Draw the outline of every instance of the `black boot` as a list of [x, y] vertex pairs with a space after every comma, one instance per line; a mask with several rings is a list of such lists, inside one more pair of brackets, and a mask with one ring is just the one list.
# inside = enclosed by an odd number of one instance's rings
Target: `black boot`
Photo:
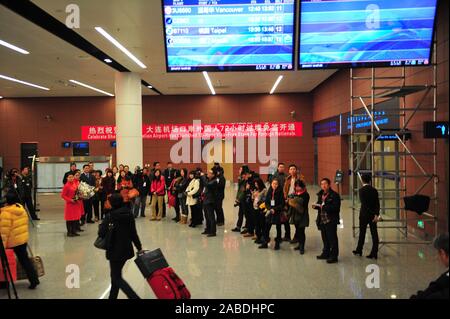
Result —
[[302, 256], [305, 252], [304, 245], [305, 244], [300, 244], [302, 245], [299, 245], [299, 251]]
[[74, 237], [76, 236], [80, 236], [77, 232], [77, 228], [78, 226], [76, 225], [79, 225], [78, 221], [74, 221], [70, 222], [71, 224], [71, 231]]
[[73, 237], [70, 235], [72, 234], [71, 223], [70, 221], [66, 221], [67, 236], [69, 237]]

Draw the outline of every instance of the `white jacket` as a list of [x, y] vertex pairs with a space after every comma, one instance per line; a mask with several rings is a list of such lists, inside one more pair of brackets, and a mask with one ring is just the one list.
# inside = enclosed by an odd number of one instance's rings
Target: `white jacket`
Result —
[[193, 179], [189, 184], [186, 190], [187, 194], [186, 204], [189, 206], [193, 206], [197, 204], [198, 200], [198, 198], [193, 198], [193, 195], [197, 193], [199, 191], [200, 185], [200, 180], [198, 179]]

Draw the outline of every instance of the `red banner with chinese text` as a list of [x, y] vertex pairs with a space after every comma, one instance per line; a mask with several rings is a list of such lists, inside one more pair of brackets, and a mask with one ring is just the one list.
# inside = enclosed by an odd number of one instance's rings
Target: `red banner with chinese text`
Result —
[[[143, 139], [166, 139], [195, 138], [210, 139], [214, 138], [263, 137], [299, 137], [303, 136], [303, 127], [302, 122], [264, 122], [262, 123], [229, 123], [207, 124], [149, 124], [143, 125]], [[82, 126], [82, 140], [115, 140], [116, 136], [116, 126]]]

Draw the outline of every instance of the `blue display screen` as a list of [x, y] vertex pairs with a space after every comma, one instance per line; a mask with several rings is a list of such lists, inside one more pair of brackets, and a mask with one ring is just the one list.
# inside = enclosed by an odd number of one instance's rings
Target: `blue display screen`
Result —
[[324, 0], [301, 0], [299, 60], [299, 68], [303, 69], [348, 67], [429, 65], [431, 55], [437, 0], [403, 0], [399, 1], [385, 0], [340, 0], [336, 1]]
[[292, 70], [294, 64], [295, 0], [163, 0], [163, 12], [167, 66], [167, 72], [255, 70]]

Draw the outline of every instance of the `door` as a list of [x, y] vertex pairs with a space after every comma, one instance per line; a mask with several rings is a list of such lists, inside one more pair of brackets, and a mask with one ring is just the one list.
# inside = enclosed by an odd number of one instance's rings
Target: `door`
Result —
[[20, 169], [27, 166], [31, 168], [32, 164], [32, 157], [34, 156], [38, 157], [38, 143], [21, 143], [21, 165]]

